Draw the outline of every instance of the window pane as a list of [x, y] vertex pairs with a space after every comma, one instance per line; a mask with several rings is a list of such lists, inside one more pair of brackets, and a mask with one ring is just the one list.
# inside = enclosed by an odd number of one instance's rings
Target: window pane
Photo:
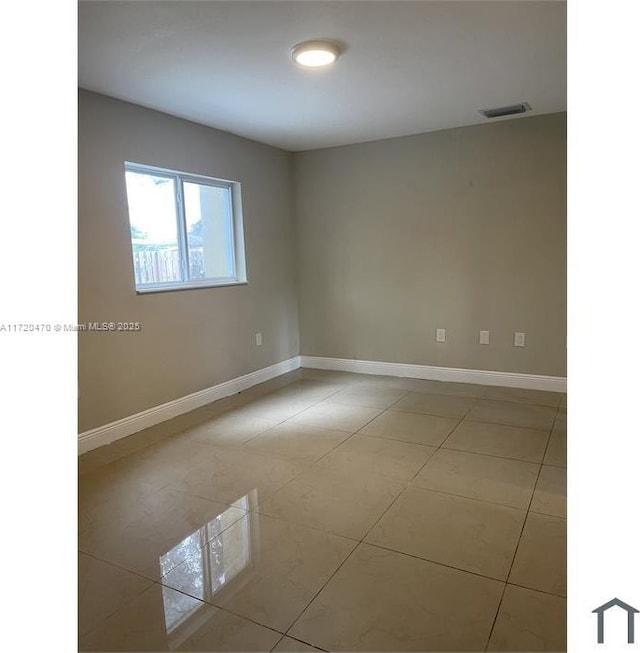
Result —
[[126, 181], [136, 285], [162, 283], [180, 281], [182, 277], [178, 244], [175, 196], [175, 181], [171, 178], [136, 172], [126, 171]]
[[233, 238], [231, 189], [185, 181], [183, 186], [184, 190], [185, 212], [189, 258], [189, 275], [192, 280], [235, 277]]

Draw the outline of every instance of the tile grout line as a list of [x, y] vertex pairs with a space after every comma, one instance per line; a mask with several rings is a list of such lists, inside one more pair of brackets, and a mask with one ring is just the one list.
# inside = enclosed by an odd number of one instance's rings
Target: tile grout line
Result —
[[[161, 587], [162, 587], [189, 597], [207, 606], [209, 606], [226, 613], [252, 623], [258, 626], [269, 630], [283, 636], [286, 634], [275, 628], [264, 623], [259, 622], [249, 617], [240, 614], [220, 605], [212, 603], [196, 597], [183, 590], [163, 584], [157, 580], [153, 582]], [[277, 645], [280, 640], [275, 644]]]
[[[548, 432], [550, 427], [540, 428], [528, 426], [524, 426], [510, 423], [498, 422], [469, 418], [468, 415], [476, 406], [472, 405], [466, 412], [462, 419], [466, 419], [471, 422], [514, 428], [544, 432]], [[420, 412], [394, 409], [392, 406], [384, 411], [389, 410], [393, 412], [414, 415], [419, 415], [435, 417], [440, 417], [450, 419], [456, 419], [455, 417], [447, 416], [441, 414]], [[521, 402], [516, 405], [525, 406], [530, 406], [532, 405]], [[554, 408], [549, 406], [543, 406], [546, 408]], [[510, 402], [515, 404], [516, 402]]]
[[[380, 549], [392, 551], [400, 555], [405, 555], [410, 557], [453, 569], [455, 569], [465, 573], [469, 573], [499, 582], [503, 582], [494, 578], [480, 574], [441, 563], [398, 551], [374, 544], [370, 544], [365, 541], [369, 534], [386, 514], [404, 494], [411, 486], [410, 484], [429, 462], [432, 458], [440, 449], [451, 450], [444, 446], [444, 445], [454, 432], [467, 417], [480, 397], [470, 397], [472, 400], [472, 404], [468, 410], [460, 417], [455, 425], [448, 433], [440, 444], [434, 448], [433, 445], [425, 445], [421, 443], [409, 442], [407, 443], [422, 446], [427, 446], [435, 450], [433, 452], [415, 473], [412, 478], [405, 482], [405, 486], [393, 500], [380, 516], [365, 533], [359, 540], [343, 536], [339, 536], [356, 543], [354, 547], [351, 551], [334, 571], [323, 585], [315, 594], [309, 602], [286, 630], [284, 633], [274, 628], [255, 621], [242, 615], [235, 615], [240, 618], [249, 621], [266, 628], [281, 635], [280, 639], [276, 643], [273, 648], [275, 649], [293, 627], [315, 599], [323, 590], [331, 580], [338, 572], [351, 556], [358, 548], [360, 544], [364, 544], [368, 546], [373, 546]], [[400, 412], [412, 414], [426, 414], [424, 413], [413, 413], [410, 411], [400, 411], [394, 410], [394, 406], [415, 391], [407, 390], [402, 389], [405, 393], [393, 403], [383, 409], [382, 407], [380, 412], [363, 425], [356, 431], [349, 433], [351, 434], [327, 452], [314, 461], [309, 464], [314, 465], [322, 460], [327, 456], [349, 440], [354, 436], [359, 434], [365, 437], [381, 437], [362, 433], [362, 430], [369, 424], [387, 411]], [[508, 579], [515, 560], [522, 535], [524, 531], [524, 525], [528, 516], [529, 512], [536, 512], [530, 510], [537, 485], [538, 484], [543, 462], [538, 463], [539, 467], [538, 473], [532, 494], [520, 534], [506, 580], [504, 581], [505, 586], [504, 585], [503, 591], [489, 636], [488, 645], [500, 610], [508, 582]], [[289, 421], [293, 417], [321, 403], [325, 402], [332, 396], [348, 388], [352, 384], [346, 384], [338, 389], [290, 416], [290, 417], [278, 422], [272, 426], [241, 443], [242, 446], [266, 433], [273, 428]], [[152, 442], [137, 449], [131, 452], [129, 452], [113, 460], [107, 461], [98, 467], [114, 462], [119, 459], [127, 457], [130, 453], [137, 453], [144, 449], [149, 448], [165, 440], [178, 436], [185, 431], [205, 423], [209, 420], [205, 420], [176, 433], [164, 436], [155, 442]], [[158, 580], [145, 576], [137, 572], [128, 569], [110, 561], [102, 559], [94, 554], [84, 551], [82, 553], [92, 558], [124, 570], [150, 582], [164, 587], [170, 587], [162, 584], [162, 577]], [[214, 419], [225, 415], [229, 415], [237, 408], [244, 407], [251, 404], [251, 402], [264, 397], [266, 397], [282, 388], [276, 388], [276, 389], [248, 400], [244, 405], [229, 409], [229, 410], [218, 415], [214, 415], [209, 419]], [[559, 414], [563, 408], [559, 404], [556, 408], [556, 413], [551, 428], [548, 432], [547, 440], [543, 456], [543, 460], [549, 446], [552, 432]], [[222, 532], [226, 530], [235, 524], [240, 520], [252, 513], [251, 509], [243, 514], [243, 516], [236, 520], [221, 531]], [[297, 474], [281, 487], [285, 487], [306, 470], [303, 470]], [[225, 608], [217, 605], [215, 607], [231, 614], [237, 614]], [[443, 393], [420, 393], [423, 394], [439, 394], [442, 396], [447, 396], [454, 397], [458, 395], [447, 395]], [[531, 404], [528, 402], [520, 402], [514, 401], [511, 403], [517, 403], [523, 405], [539, 405], [537, 404]], [[169, 588], [176, 591], [191, 597], [187, 592], [183, 592], [174, 588]], [[151, 585], [135, 597], [136, 598], [152, 587], [154, 585]], [[499, 456], [492, 456], [489, 454], [483, 454], [479, 453], [478, 455], [484, 455], [490, 457], [503, 458]], [[310, 646], [317, 647], [302, 640], [294, 638], [303, 643], [306, 643]], [[174, 491], [184, 494], [190, 495], [190, 493], [177, 490]], [[322, 532], [329, 533], [329, 531], [324, 531], [324, 529], [312, 529]], [[474, 499], [486, 503], [495, 503], [481, 500], [482, 499]], [[207, 497], [201, 497], [204, 499], [210, 501], [215, 501]], [[206, 604], [208, 603], [197, 598], [198, 597], [192, 597]], [[385, 439], [398, 442], [404, 442], [402, 441], [394, 440], [382, 437]], [[120, 606], [113, 614], [118, 611], [125, 606]], [[225, 505], [233, 505], [217, 501], [215, 503], [222, 503]], [[541, 590], [535, 590], [532, 588], [525, 588], [534, 591], [543, 591]], [[550, 593], [543, 592], [552, 596], [558, 596]], [[346, 404], [353, 406], [358, 406], [358, 404]], [[341, 429], [328, 429], [331, 430], [341, 431]], [[370, 408], [381, 408], [378, 406], [373, 406]], [[508, 460], [518, 460], [520, 459], [515, 459], [505, 458]], [[523, 510], [510, 506], [506, 506], [516, 509]], [[463, 496], [453, 494], [450, 496]], [[440, 492], [439, 490], [431, 490], [436, 492]], [[281, 387], [286, 388], [288, 384]], [[446, 492], [442, 492], [444, 494], [450, 494]], [[270, 518], [274, 518], [274, 517], [266, 515]], [[466, 452], [470, 454], [475, 452]], [[191, 495], [195, 497], [200, 495]], [[313, 527], [305, 526], [307, 528], [311, 528]], [[479, 421], [477, 420], [468, 420], [471, 421]], [[468, 497], [466, 498], [473, 499], [472, 497]], [[287, 520], [280, 520], [282, 521], [287, 522]], [[262, 418], [266, 420], [270, 418]], [[325, 427], [317, 427], [321, 429]], [[521, 461], [525, 463], [529, 461]], [[429, 488], [421, 488], [425, 490]], [[557, 467], [563, 468], [560, 466], [554, 466]], [[504, 505], [502, 504], [494, 504], [497, 505]], [[160, 488], [156, 488], [158, 491]]]
[[[501, 596], [496, 611], [494, 619], [483, 651], [487, 651], [493, 634], [502, 605], [511, 574], [517, 555], [520, 544], [529, 515], [541, 473], [543, 463], [541, 461], [538, 472], [526, 513], [509, 568]], [[542, 459], [543, 462], [549, 445], [553, 428], [559, 409], [558, 405], [549, 431], [545, 448]]]
[[432, 454], [425, 462], [409, 481], [407, 487], [412, 483], [415, 479], [432, 459], [443, 447], [443, 446], [464, 420], [473, 407], [473, 404], [459, 419], [455, 425], [445, 436], [441, 443], [437, 446]]
[[[361, 544], [365, 544], [364, 540], [372, 529], [393, 505], [404, 492], [407, 485], [393, 500], [374, 523], [355, 544], [351, 551], [318, 590], [293, 621], [284, 634], [287, 635], [314, 601], [345, 564]], [[367, 425], [388, 409], [385, 409], [365, 424], [357, 431], [352, 434], [352, 437], [361, 431]]]
[[356, 541], [354, 547], [340, 564], [336, 568], [304, 607], [293, 620], [290, 625], [286, 630], [284, 634], [288, 636], [291, 630], [313, 602], [349, 559], [357, 549], [361, 542], [362, 541]]
[[[119, 455], [112, 459], [96, 465], [85, 472], [80, 472], [79, 475], [92, 472], [99, 468], [107, 465], [130, 455], [152, 447], [164, 441], [177, 438], [192, 429], [200, 427], [210, 421], [223, 417], [229, 417], [234, 411], [245, 407], [258, 400], [263, 399], [302, 380], [303, 379], [293, 379], [284, 385], [260, 394], [254, 397], [244, 397], [243, 402], [238, 405], [224, 409], [219, 413], [214, 412], [188, 426], [162, 436], [157, 440], [144, 444], [137, 448]], [[243, 442], [244, 444], [265, 432], [285, 422], [294, 416], [299, 414], [323, 401], [344, 389], [343, 387], [330, 393], [323, 398], [281, 421], [274, 420], [276, 424]], [[226, 399], [237, 399], [243, 391], [220, 399], [193, 410], [195, 411], [204, 409]], [[170, 420], [147, 428], [152, 429], [160, 426]], [[126, 437], [136, 437], [141, 431]], [[310, 381], [310, 382], [322, 385], [322, 382]], [[177, 415], [174, 419], [184, 417], [181, 415]], [[258, 419], [272, 419], [266, 417], [262, 418], [258, 416]]]

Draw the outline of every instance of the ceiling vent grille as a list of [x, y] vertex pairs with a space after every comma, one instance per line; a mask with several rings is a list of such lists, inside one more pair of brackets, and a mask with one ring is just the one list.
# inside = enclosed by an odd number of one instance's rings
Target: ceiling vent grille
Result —
[[529, 104], [525, 102], [507, 106], [489, 109], [485, 109], [478, 111], [488, 119], [512, 115], [521, 114], [531, 110], [531, 108]]

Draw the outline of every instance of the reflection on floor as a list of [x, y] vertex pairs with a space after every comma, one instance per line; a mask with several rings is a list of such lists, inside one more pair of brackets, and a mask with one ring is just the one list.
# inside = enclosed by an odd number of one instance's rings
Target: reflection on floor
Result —
[[79, 465], [79, 649], [89, 651], [313, 651], [566, 651], [566, 401], [564, 395], [547, 392], [309, 370], [300, 370], [82, 456]]

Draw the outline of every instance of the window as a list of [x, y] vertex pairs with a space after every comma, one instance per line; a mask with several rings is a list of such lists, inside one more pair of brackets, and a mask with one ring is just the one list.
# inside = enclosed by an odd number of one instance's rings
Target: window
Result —
[[178, 172], [126, 162], [125, 171], [136, 291], [145, 292], [238, 284], [246, 282], [240, 189], [240, 183]]

